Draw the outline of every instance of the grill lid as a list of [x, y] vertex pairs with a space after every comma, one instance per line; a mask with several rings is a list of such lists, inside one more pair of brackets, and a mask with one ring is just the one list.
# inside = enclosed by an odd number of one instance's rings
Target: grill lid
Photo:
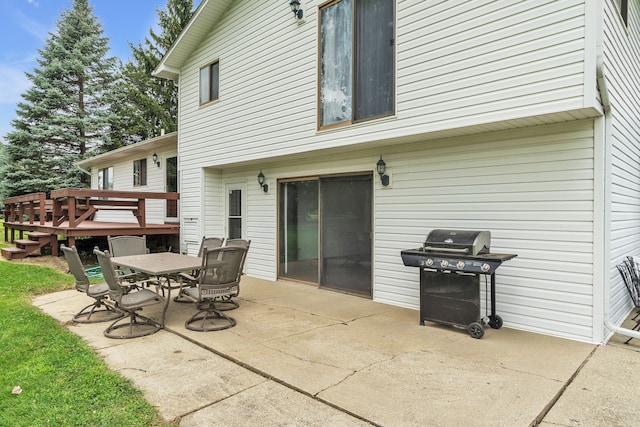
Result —
[[490, 245], [491, 235], [489, 231], [457, 230], [436, 229], [431, 231], [427, 236], [423, 246], [424, 251], [456, 253], [470, 255], [486, 254], [490, 252]]

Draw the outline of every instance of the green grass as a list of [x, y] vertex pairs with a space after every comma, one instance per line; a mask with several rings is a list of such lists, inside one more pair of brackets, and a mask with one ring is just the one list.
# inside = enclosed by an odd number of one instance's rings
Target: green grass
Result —
[[[155, 408], [145, 401], [141, 392], [133, 387], [130, 381], [109, 369], [104, 362], [76, 335], [63, 328], [57, 321], [42, 313], [28, 302], [32, 296], [71, 287], [73, 283], [72, 276], [66, 275], [49, 268], [26, 264], [0, 261], [0, 426], [164, 426]], [[20, 386], [22, 394], [12, 394], [13, 386]]]
[[4, 220], [2, 219], [0, 219], [0, 248], [7, 247], [11, 246], [12, 245], [4, 241]]

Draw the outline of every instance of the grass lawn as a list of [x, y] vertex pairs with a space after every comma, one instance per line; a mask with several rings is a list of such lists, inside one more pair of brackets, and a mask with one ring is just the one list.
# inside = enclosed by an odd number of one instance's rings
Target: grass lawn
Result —
[[[163, 424], [156, 409], [144, 400], [142, 393], [133, 387], [130, 381], [111, 371], [102, 360], [76, 335], [68, 331], [55, 320], [42, 313], [29, 303], [31, 296], [74, 286], [72, 276], [60, 273], [48, 267], [0, 261], [0, 426], [168, 426], [172, 424]], [[19, 386], [23, 391], [19, 394], [12, 394], [14, 386]]]
[[0, 248], [12, 246], [12, 245], [4, 241], [4, 220], [2, 219], [0, 219]]

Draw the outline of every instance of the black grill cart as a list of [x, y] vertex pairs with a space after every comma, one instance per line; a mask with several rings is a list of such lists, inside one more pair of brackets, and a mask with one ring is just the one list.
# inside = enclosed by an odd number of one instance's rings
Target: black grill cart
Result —
[[[404, 265], [420, 268], [420, 324], [424, 325], [425, 320], [465, 328], [473, 338], [483, 338], [485, 324], [498, 330], [502, 325], [502, 318], [496, 314], [495, 289], [495, 271], [503, 262], [518, 256], [513, 254], [493, 254], [489, 252], [490, 244], [490, 233], [486, 231], [444, 230], [434, 230], [428, 235], [422, 248], [402, 250], [401, 254]], [[490, 281], [489, 291], [491, 300], [490, 306], [491, 312], [486, 321], [481, 314], [481, 278]]]

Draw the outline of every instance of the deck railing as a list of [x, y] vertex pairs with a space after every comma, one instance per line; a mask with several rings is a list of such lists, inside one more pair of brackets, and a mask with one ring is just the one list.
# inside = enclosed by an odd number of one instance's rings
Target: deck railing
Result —
[[130, 210], [141, 228], [146, 226], [146, 199], [159, 199], [178, 202], [180, 193], [174, 192], [147, 192], [67, 188], [51, 191], [51, 196], [48, 200], [45, 193], [33, 193], [4, 199], [5, 241], [8, 237], [7, 233], [11, 226], [43, 225], [49, 221], [55, 228], [65, 222], [68, 222], [67, 228], [74, 229], [83, 221], [93, 219], [95, 213], [101, 210]]
[[179, 200], [179, 193], [171, 192], [147, 192], [67, 188], [68, 189], [53, 190], [50, 195], [53, 202], [53, 225], [57, 226], [68, 220], [69, 228], [75, 228], [82, 222], [93, 217], [98, 210], [131, 210], [141, 228], [146, 226], [146, 199]]
[[47, 219], [47, 214], [52, 213], [52, 201], [47, 199], [45, 193], [40, 192], [11, 197], [4, 200], [4, 207], [3, 212], [5, 223], [10, 222], [22, 224], [26, 222], [29, 224], [34, 224], [37, 222], [42, 225]]

